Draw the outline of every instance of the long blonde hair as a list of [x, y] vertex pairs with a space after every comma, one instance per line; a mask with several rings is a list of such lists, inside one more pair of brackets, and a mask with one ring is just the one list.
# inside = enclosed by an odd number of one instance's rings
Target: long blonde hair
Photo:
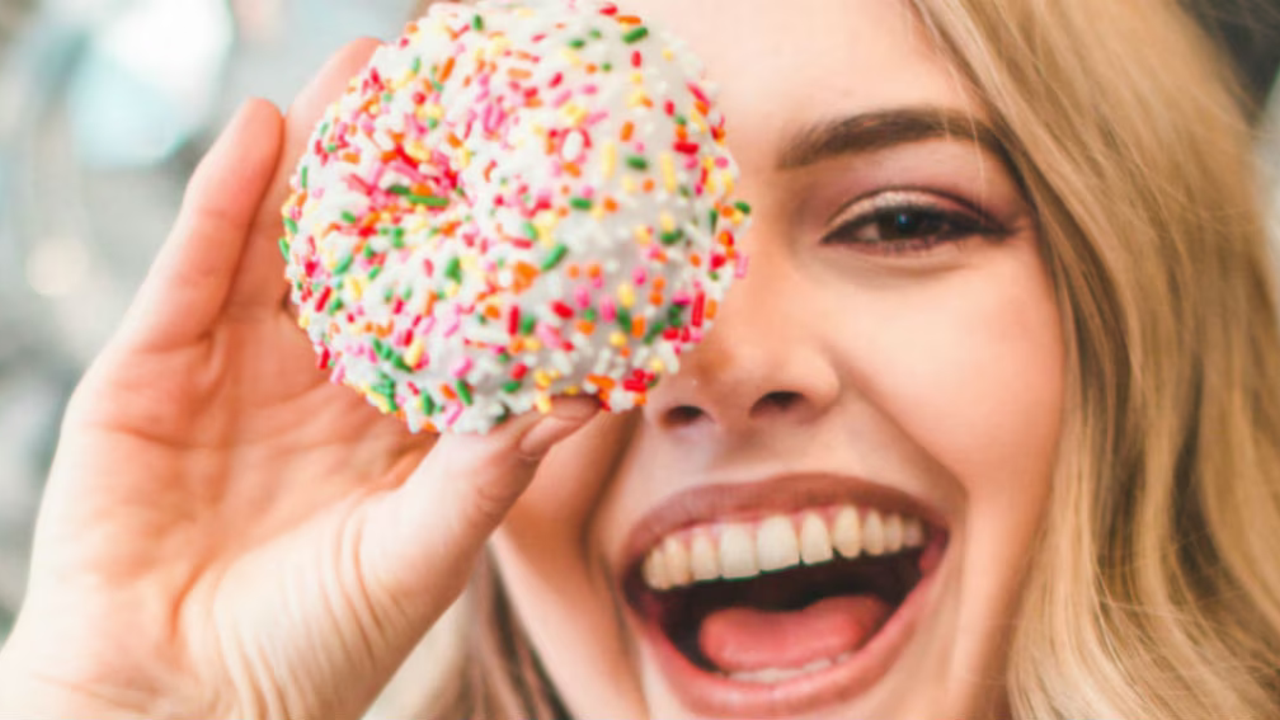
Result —
[[[1233, 719], [1280, 717], [1280, 503], [1280, 331], [1250, 134], [1228, 72], [1204, 36], [1173, 0], [912, 0], [912, 4], [963, 82], [985, 103], [1038, 212], [1045, 257], [1055, 279], [1070, 356], [1069, 408], [1052, 499], [1010, 647], [1007, 678], [1010, 707], [1018, 718]], [[433, 698], [427, 717], [549, 717], [564, 714], [489, 569], [483, 568], [464, 603], [479, 613], [445, 693]]]

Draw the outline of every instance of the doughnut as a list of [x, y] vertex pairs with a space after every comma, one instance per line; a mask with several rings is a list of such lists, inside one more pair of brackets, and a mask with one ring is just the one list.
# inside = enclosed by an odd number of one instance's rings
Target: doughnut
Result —
[[384, 45], [323, 117], [292, 177], [281, 246], [296, 314], [332, 381], [350, 386], [415, 431], [486, 432], [509, 416], [536, 409], [547, 412], [555, 395], [593, 395], [607, 411], [639, 407], [660, 377], [678, 370], [680, 355], [706, 334], [729, 287], [747, 268], [736, 241], [747, 225], [750, 207], [734, 196], [738, 170], [725, 145], [724, 119], [698, 61], [678, 39], [609, 3], [592, 0], [483, 0], [479, 4], [435, 6], [397, 41]]

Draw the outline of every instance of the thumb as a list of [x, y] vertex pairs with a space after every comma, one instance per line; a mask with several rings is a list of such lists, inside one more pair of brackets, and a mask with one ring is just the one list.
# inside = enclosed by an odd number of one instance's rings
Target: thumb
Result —
[[599, 412], [599, 402], [587, 397], [557, 398], [546, 416], [534, 411], [510, 420], [483, 436], [445, 433], [404, 485], [382, 498], [366, 518], [360, 553], [369, 589], [382, 597], [371, 599], [405, 617], [393, 618], [423, 631], [455, 600], [467, 583], [471, 568], [485, 543], [531, 480], [542, 458], [552, 446], [582, 427]]

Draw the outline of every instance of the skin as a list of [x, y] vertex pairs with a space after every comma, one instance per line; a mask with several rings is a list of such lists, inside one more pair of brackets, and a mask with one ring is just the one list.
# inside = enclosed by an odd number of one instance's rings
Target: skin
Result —
[[[602, 422], [558, 448], [503, 527], [497, 544], [503, 577], [552, 678], [578, 717], [689, 717], [700, 713], [676, 697], [615, 591], [627, 533], [650, 509], [679, 493], [710, 483], [744, 484], [780, 473], [811, 471], [848, 474], [909, 493], [940, 513], [950, 532], [949, 546], [920, 627], [888, 674], [870, 692], [794, 712], [815, 717], [982, 717], [1004, 714], [1001, 674], [1007, 631], [1050, 482], [1062, 411], [1064, 352], [1054, 294], [1040, 254], [1033, 214], [1000, 159], [967, 139], [933, 140], [829, 158], [805, 167], [779, 169], [778, 160], [790, 138], [807, 128], [852, 115], [931, 106], [982, 118], [980, 106], [961, 88], [903, 2], [831, 0], [800, 14], [777, 2], [695, 3], [646, 0], [643, 13], [687, 38], [721, 86], [731, 149], [744, 170], [742, 190], [756, 210], [745, 244], [753, 263], [747, 278], [734, 288], [707, 341], [685, 357], [680, 373], [658, 386], [641, 418]], [[869, 244], [836, 244], [823, 237], [850, 217], [844, 206], [894, 187], [920, 188], [919, 200], [954, 208], [948, 196], [981, 208], [1004, 227], [998, 237], [972, 237], [911, 253]], [[596, 448], [597, 464], [587, 477], [580, 459], [614, 434], [626, 441], [614, 458]], [[805, 52], [787, 51], [802, 37]]]
[[[359, 41], [338, 55], [285, 115], [252, 101], [238, 115], [191, 182], [181, 214], [119, 335], [87, 374], [69, 410], [38, 527], [28, 603], [0, 657], [0, 715], [26, 717], [357, 717], [456, 595], [476, 557], [505, 516], [494, 543], [505, 582], [553, 679], [579, 717], [679, 717], [699, 714], [674, 694], [616, 589], [627, 535], [645, 513], [678, 493], [714, 483], [742, 485], [784, 472], [832, 472], [905, 493], [935, 512], [951, 538], [916, 630], [884, 677], [864, 693], [786, 712], [793, 716], [907, 718], [1001, 715], [1001, 671], [1008, 625], [1049, 486], [1063, 396], [1064, 353], [1052, 288], [1041, 259], [1033, 215], [998, 157], [966, 139], [930, 139], [779, 168], [779, 156], [798, 132], [852, 115], [920, 107], [982, 117], [901, 2], [817, 0], [802, 14], [762, 0], [687, 3], [645, 0], [644, 13], [686, 37], [718, 80], [755, 225], [744, 239], [753, 267], [722, 308], [714, 331], [653, 394], [643, 413], [593, 419], [594, 403], [561, 400], [549, 418], [521, 417], [486, 437], [415, 438], [324, 377], [287, 311], [277, 239], [286, 179], [323, 107], [366, 60], [374, 43]], [[878, 243], [874, 223], [855, 232], [833, 232], [890, 188], [910, 187], [912, 202], [988, 218], [981, 231], [935, 243]]]

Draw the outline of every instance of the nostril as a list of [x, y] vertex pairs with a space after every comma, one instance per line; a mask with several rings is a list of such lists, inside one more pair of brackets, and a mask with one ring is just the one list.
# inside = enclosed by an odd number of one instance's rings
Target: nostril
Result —
[[784, 414], [803, 403], [803, 397], [800, 393], [789, 391], [775, 391], [767, 394], [759, 399], [751, 409], [751, 417], [757, 417], [774, 413]]
[[682, 427], [694, 424], [705, 415], [704, 411], [694, 406], [688, 405], [681, 405], [668, 410], [664, 415], [665, 423], [670, 427]]

